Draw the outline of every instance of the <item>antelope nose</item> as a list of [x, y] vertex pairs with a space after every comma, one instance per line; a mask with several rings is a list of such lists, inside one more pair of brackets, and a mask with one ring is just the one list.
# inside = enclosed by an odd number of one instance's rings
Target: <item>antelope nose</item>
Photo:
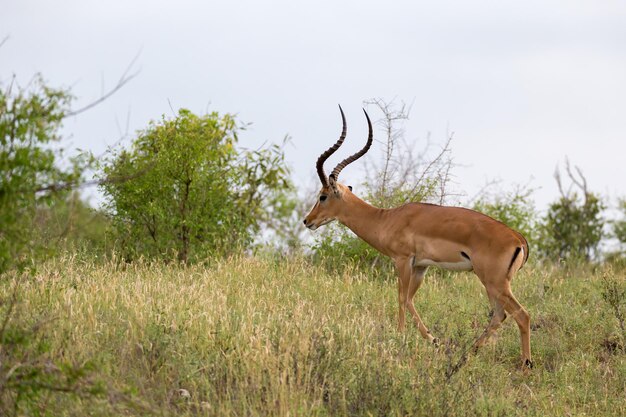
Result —
[[304, 219], [303, 223], [306, 227], [307, 222], [307, 221], [308, 220]]

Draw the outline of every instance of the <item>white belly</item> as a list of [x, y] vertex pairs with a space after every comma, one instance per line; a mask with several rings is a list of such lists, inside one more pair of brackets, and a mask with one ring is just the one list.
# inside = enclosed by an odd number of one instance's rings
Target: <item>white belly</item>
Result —
[[472, 271], [473, 267], [470, 261], [465, 259], [461, 261], [457, 262], [438, 262], [428, 259], [423, 259], [416, 262], [414, 266], [423, 266], [421, 267], [430, 266], [435, 266], [439, 267], [443, 269], [457, 271]]

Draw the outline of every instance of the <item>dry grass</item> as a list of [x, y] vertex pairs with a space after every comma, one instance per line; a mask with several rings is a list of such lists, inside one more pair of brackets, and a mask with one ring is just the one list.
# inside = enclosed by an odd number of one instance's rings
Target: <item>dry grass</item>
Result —
[[[397, 308], [395, 282], [374, 281], [355, 271], [334, 275], [301, 259], [281, 260], [247, 257], [212, 262], [209, 266], [182, 267], [143, 263], [125, 265], [112, 261], [99, 265], [68, 256], [42, 265], [35, 275], [21, 282], [19, 320], [32, 323], [44, 317], [55, 319], [43, 328], [51, 360], [94, 364], [91, 377], [105, 384], [109, 396], [80, 396], [51, 393], [45, 397], [45, 406], [33, 405], [45, 415], [211, 415], [220, 416], [265, 415], [279, 416], [340, 415], [595, 415], [626, 415], [626, 356], [619, 323], [601, 294], [606, 280], [626, 287], [626, 273], [603, 269], [548, 270], [526, 267], [513, 282], [514, 293], [532, 314], [535, 368], [529, 376], [519, 372], [519, 332], [509, 319], [500, 331], [499, 340], [463, 362], [463, 354], [488, 322], [488, 303], [479, 282], [472, 274], [429, 273], [417, 297], [417, 308], [433, 333], [445, 342], [438, 351], [421, 339], [413, 325], [405, 334], [396, 333]], [[10, 292], [11, 283], [5, 280], [0, 287], [2, 297]]]

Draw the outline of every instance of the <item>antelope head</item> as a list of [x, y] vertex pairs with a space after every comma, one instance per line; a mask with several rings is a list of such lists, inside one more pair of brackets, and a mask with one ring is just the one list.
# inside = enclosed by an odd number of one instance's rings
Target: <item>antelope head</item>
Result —
[[345, 207], [344, 201], [352, 194], [352, 187], [343, 185], [338, 182], [339, 173], [349, 164], [355, 161], [364, 155], [370, 149], [373, 139], [372, 126], [367, 112], [364, 110], [368, 125], [369, 131], [367, 142], [363, 149], [340, 162], [327, 177], [324, 171], [323, 166], [324, 162], [334, 153], [338, 150], [345, 140], [347, 129], [345, 115], [340, 105], [339, 107], [341, 114], [343, 126], [341, 135], [337, 142], [323, 153], [319, 157], [316, 164], [317, 172], [321, 182], [322, 187], [320, 191], [316, 202], [311, 210], [304, 220], [304, 225], [312, 230], [329, 223], [337, 218]]

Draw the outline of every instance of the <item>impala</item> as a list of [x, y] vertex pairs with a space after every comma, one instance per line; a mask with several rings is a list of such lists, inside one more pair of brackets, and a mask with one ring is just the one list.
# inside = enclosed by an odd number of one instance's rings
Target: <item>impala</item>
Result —
[[341, 136], [334, 145], [321, 154], [317, 161], [316, 166], [322, 187], [316, 202], [304, 221], [305, 226], [312, 230], [336, 220], [348, 227], [359, 237], [381, 253], [393, 259], [398, 275], [399, 331], [405, 328], [405, 312], [407, 308], [422, 337], [435, 344], [438, 340], [432, 336], [414, 307], [413, 298], [423, 281], [427, 267], [433, 266], [456, 271], [474, 271], [485, 288], [493, 311], [491, 321], [474, 345], [476, 349], [484, 344], [497, 330], [508, 314], [514, 318], [520, 330], [523, 369], [532, 368], [530, 344], [530, 316], [513, 295], [510, 284], [513, 277], [526, 261], [529, 253], [527, 240], [520, 234], [499, 221], [473, 210], [457, 207], [449, 207], [424, 203], [409, 203], [393, 209], [379, 209], [365, 202], [352, 193], [352, 188], [338, 182], [339, 175], [343, 168], [360, 158], [370, 149], [373, 139], [372, 126], [368, 114], [364, 109], [369, 131], [366, 145], [358, 152], [340, 162], [327, 178], [322, 165], [342, 144], [346, 136], [346, 118], [340, 106], [343, 125]]

